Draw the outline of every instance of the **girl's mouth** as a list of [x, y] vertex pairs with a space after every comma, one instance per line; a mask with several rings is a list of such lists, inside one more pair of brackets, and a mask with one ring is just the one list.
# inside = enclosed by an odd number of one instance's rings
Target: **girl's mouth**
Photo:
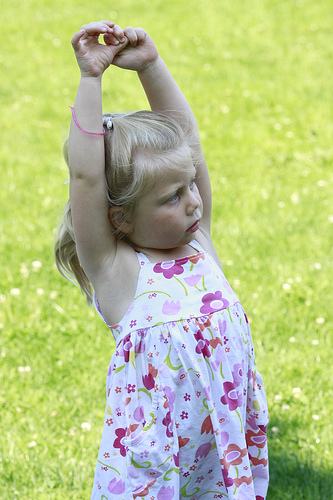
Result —
[[198, 220], [189, 228], [188, 228], [186, 232], [191, 233], [196, 232], [199, 228], [200, 220]]

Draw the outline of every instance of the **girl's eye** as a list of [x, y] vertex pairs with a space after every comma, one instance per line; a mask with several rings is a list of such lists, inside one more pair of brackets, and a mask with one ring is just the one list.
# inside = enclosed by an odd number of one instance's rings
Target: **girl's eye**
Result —
[[196, 179], [195, 176], [192, 180], [191, 178], [190, 184], [190, 188], [192, 188], [195, 184]]
[[170, 199], [167, 201], [172, 203], [178, 200], [179, 196], [178, 193], [175, 193], [172, 197], [168, 198]]

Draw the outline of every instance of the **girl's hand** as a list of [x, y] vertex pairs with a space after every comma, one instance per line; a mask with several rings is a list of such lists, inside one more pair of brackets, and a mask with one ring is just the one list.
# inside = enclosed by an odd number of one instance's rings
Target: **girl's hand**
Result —
[[[139, 27], [138, 28], [126, 27], [123, 32], [128, 42], [126, 45], [122, 45], [122, 49], [113, 58], [112, 64], [121, 68], [137, 71], [143, 71], [151, 65], [158, 57], [158, 51], [153, 41], [145, 30]], [[105, 34], [104, 36], [104, 40], [107, 45], [114, 43], [113, 35]]]
[[[101, 21], [99, 22], [93, 22], [82, 26], [81, 30], [73, 36], [71, 42], [81, 71], [81, 75], [87, 77], [100, 77], [103, 73], [113, 61], [118, 52], [122, 50], [127, 45], [129, 40], [125, 36], [123, 31], [120, 27], [109, 21]], [[105, 42], [107, 41], [106, 45], [99, 43], [99, 35], [104, 35]]]

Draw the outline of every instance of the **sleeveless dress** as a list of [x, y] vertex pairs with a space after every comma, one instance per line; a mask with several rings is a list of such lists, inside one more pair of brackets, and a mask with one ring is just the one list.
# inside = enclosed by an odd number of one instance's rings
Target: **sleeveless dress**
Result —
[[[223, 273], [212, 257], [194, 241], [195, 255], [161, 263], [151, 263], [144, 254], [138, 253], [140, 270], [135, 298], [120, 323], [109, 327], [115, 339], [116, 345], [107, 376], [105, 419], [91, 498], [93, 500], [155, 500], [202, 499], [265, 500], [268, 486], [268, 458], [266, 438], [268, 419], [267, 405], [261, 376], [256, 367], [253, 345], [247, 317]], [[103, 319], [97, 298], [94, 294], [94, 305]]]

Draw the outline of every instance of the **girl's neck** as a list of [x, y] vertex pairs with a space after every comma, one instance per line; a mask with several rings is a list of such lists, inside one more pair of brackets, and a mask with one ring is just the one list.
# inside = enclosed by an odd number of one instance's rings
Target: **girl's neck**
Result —
[[138, 252], [142, 252], [148, 259], [152, 263], [156, 263], [166, 261], [170, 261], [178, 259], [185, 257], [188, 257], [197, 253], [197, 249], [196, 251], [195, 246], [192, 242], [191, 244], [181, 246], [170, 249], [163, 250], [161, 249], [133, 248]]

